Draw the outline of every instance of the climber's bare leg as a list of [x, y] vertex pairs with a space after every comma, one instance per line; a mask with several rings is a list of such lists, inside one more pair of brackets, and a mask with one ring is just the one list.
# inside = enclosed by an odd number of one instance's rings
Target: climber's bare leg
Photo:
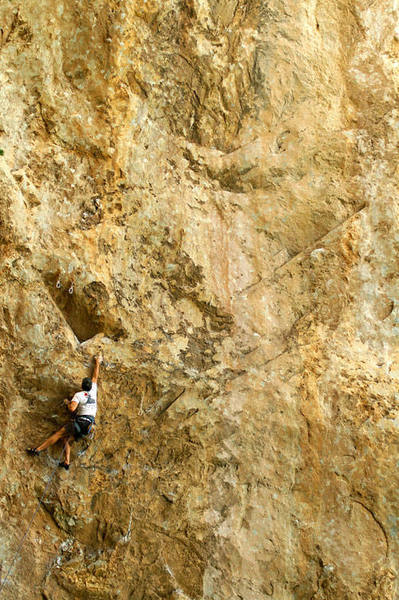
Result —
[[70, 463], [71, 441], [72, 442], [74, 438], [71, 436], [67, 438], [66, 437], [65, 446], [65, 463], [69, 465]]
[[54, 444], [58, 442], [62, 437], [66, 437], [68, 435], [65, 426], [63, 426], [57, 431], [53, 434], [40, 445], [36, 448], [37, 451], [41, 451], [44, 450]]

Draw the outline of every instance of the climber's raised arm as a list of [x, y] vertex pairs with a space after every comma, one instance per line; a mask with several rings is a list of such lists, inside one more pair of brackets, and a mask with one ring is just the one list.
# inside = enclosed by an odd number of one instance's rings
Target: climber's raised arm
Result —
[[95, 357], [95, 363], [92, 378], [92, 382], [97, 384], [99, 373], [100, 366], [103, 361], [102, 355], [101, 354]]

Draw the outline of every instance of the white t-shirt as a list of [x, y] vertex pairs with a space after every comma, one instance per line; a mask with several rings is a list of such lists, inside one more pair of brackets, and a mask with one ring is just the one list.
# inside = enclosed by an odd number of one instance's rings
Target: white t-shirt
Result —
[[88, 415], [95, 417], [97, 409], [97, 384], [93, 382], [90, 392], [82, 391], [77, 393], [73, 396], [72, 401], [78, 403], [77, 412], [76, 411], [77, 416], [81, 416]]

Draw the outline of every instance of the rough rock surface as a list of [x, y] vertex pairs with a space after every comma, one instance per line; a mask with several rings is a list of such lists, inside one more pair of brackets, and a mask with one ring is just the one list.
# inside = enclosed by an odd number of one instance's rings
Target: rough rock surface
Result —
[[107, 361], [101, 374], [99, 419], [94, 438], [74, 446], [70, 472], [57, 470], [0, 597], [9, 599], [252, 600], [397, 600], [399, 502], [398, 459], [399, 425], [397, 383], [399, 377], [398, 194], [399, 7], [396, 0], [58, 0], [3, 0], [0, 5], [0, 234], [1, 327], [0, 450], [0, 566], [4, 578], [60, 453], [57, 447], [34, 460], [23, 453], [28, 443], [38, 443], [65, 419], [62, 401], [89, 372], [90, 357], [102, 347]]

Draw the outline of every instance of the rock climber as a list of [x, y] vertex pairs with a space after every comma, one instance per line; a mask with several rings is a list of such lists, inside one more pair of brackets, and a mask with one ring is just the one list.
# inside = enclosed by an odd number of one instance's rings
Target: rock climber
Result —
[[89, 433], [95, 421], [95, 417], [97, 409], [97, 384], [100, 366], [104, 359], [100, 355], [95, 358], [93, 374], [91, 378], [85, 377], [81, 383], [82, 391], [75, 393], [71, 400], [68, 399], [64, 400], [68, 410], [72, 413], [72, 419], [37, 447], [27, 449], [28, 454], [36, 456], [42, 451], [46, 449], [60, 440], [64, 441], [65, 460], [59, 462], [59, 466], [69, 470], [70, 461], [71, 441], [78, 440]]

